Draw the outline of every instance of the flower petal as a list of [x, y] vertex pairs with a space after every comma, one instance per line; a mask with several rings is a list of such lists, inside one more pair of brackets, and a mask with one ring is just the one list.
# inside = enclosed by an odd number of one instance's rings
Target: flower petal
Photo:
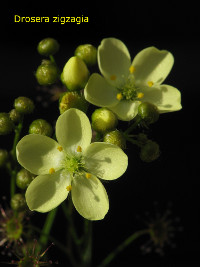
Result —
[[25, 195], [27, 204], [30, 210], [35, 210], [39, 212], [47, 212], [55, 208], [67, 198], [69, 192], [66, 188], [70, 183], [70, 176], [67, 175], [65, 171], [61, 170], [52, 174], [42, 175], [37, 176], [31, 183], [28, 187]]
[[110, 144], [101, 142], [97, 142], [90, 144], [90, 145], [87, 149], [84, 154], [85, 164], [86, 169], [91, 173], [95, 175], [100, 178], [107, 180], [112, 180], [116, 179], [122, 175], [126, 170], [128, 165], [128, 158], [126, 154], [124, 153], [122, 149], [115, 145]]
[[66, 151], [70, 153], [74, 153], [80, 145], [83, 151], [89, 144], [90, 144], [92, 136], [92, 132], [90, 122], [88, 118], [85, 113], [77, 109], [73, 108], [70, 109], [66, 111], [61, 115], [59, 117], [56, 124], [56, 136], [59, 143]]
[[115, 38], [105, 38], [107, 39], [103, 39], [99, 47], [98, 46], [98, 51], [97, 55], [99, 68], [102, 74], [107, 80], [110, 83], [114, 85], [119, 85], [123, 83], [126, 79], [129, 73], [129, 68], [131, 64], [131, 60], [129, 52], [127, 48], [123, 42]]
[[119, 120], [125, 121], [129, 121], [131, 120], [137, 115], [138, 111], [138, 106], [139, 106], [141, 102], [139, 101], [135, 101], [121, 100], [117, 105], [113, 107], [109, 107], [110, 110], [114, 112], [117, 116]]
[[162, 84], [164, 85], [158, 85], [157, 87], [153, 87], [149, 88], [150, 87], [144, 87], [142, 90], [143, 94], [144, 92], [144, 98], [143, 96], [142, 101], [147, 102], [149, 102], [157, 106], [159, 110], [160, 113], [164, 113], [168, 112], [177, 111], [181, 109], [182, 108], [181, 103], [181, 94], [179, 90], [169, 85], [168, 85]]
[[24, 136], [17, 145], [16, 150], [18, 162], [25, 168], [31, 172], [31, 173], [39, 175], [42, 174], [48, 174], [50, 169], [55, 170], [55, 171], [60, 169], [60, 163], [64, 156], [63, 152], [58, 150], [59, 144], [54, 140], [49, 137], [43, 135], [35, 134], [32, 134]]
[[174, 61], [173, 55], [169, 52], [165, 50], [160, 50], [154, 47], [149, 47], [145, 49], [144, 49], [136, 55], [134, 59], [132, 64], [134, 67], [134, 74], [137, 85], [147, 85], [149, 82], [155, 84], [161, 84], [165, 79], [168, 75], [173, 65]]
[[89, 179], [84, 176], [79, 176], [74, 178], [72, 184], [72, 200], [75, 207], [78, 212], [85, 218], [89, 220], [100, 220], [104, 218], [109, 209], [109, 202], [107, 194], [105, 189], [103, 185], [99, 180], [99, 179], [92, 175]]
[[84, 90], [84, 93], [86, 100], [94, 105], [102, 107], [107, 107], [115, 105], [119, 102], [118, 101], [116, 97], [118, 92], [116, 88], [111, 85], [100, 75], [96, 73], [95, 73], [91, 75], [87, 84]]

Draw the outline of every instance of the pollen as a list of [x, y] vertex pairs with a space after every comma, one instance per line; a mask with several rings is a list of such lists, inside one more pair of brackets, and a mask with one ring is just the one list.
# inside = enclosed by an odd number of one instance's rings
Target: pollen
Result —
[[129, 71], [132, 75], [134, 73], [135, 69], [135, 67], [131, 65], [129, 69]]
[[69, 184], [66, 188], [68, 192], [69, 191], [70, 192], [72, 190], [72, 186], [70, 185]]
[[49, 174], [51, 174], [55, 173], [55, 169], [54, 168], [50, 168], [49, 170]]
[[116, 97], [118, 100], [121, 100], [123, 97], [122, 93], [118, 93]]
[[91, 174], [90, 173], [86, 173], [85, 175], [87, 179], [90, 179], [91, 178]]
[[78, 146], [77, 148], [77, 152], [82, 152], [82, 150], [81, 146]]
[[111, 75], [110, 78], [112, 81], [116, 80], [116, 75]]
[[154, 83], [152, 81], [148, 81], [147, 83], [149, 87], [152, 87]]
[[61, 152], [63, 150], [62, 146], [58, 146], [57, 149]]
[[144, 93], [140, 92], [136, 95], [138, 96], [136, 97], [140, 99], [144, 97]]

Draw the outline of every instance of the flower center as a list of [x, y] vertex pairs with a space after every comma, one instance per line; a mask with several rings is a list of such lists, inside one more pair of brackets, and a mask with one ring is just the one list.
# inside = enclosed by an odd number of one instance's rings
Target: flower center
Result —
[[76, 174], [82, 172], [84, 169], [84, 165], [83, 156], [79, 155], [75, 155], [71, 156], [71, 155], [69, 156], [67, 155], [65, 160], [64, 167], [66, 170], [66, 171], [70, 173], [72, 177]]
[[138, 91], [140, 89], [135, 86], [135, 80], [133, 75], [134, 74], [130, 73], [127, 80], [125, 82], [122, 86], [118, 88], [119, 94], [118, 92], [117, 96], [116, 96], [118, 100], [130, 100], [132, 101], [141, 99], [144, 95], [144, 94]]

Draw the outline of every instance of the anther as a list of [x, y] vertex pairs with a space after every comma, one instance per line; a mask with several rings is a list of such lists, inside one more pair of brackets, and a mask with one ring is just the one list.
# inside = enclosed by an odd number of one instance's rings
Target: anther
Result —
[[116, 97], [118, 100], [121, 100], [123, 97], [122, 93], [118, 93]]
[[154, 83], [152, 81], [148, 81], [147, 83], [149, 87], [152, 87]]
[[140, 99], [144, 97], [144, 93], [140, 92], [136, 95], [138, 96], [136, 97]]
[[116, 75], [111, 75], [110, 78], [112, 81], [116, 80]]
[[72, 186], [70, 185], [69, 185], [66, 187], [67, 191], [71, 191], [72, 190]]
[[49, 170], [49, 174], [51, 174], [55, 173], [55, 169], [54, 168], [50, 168]]
[[91, 178], [91, 174], [90, 173], [86, 173], [85, 175], [87, 179], [90, 179]]
[[78, 146], [77, 148], [77, 152], [82, 152], [82, 150], [81, 146]]
[[129, 71], [132, 75], [133, 74], [135, 70], [134, 66], [131, 65], [129, 69]]
[[61, 152], [63, 150], [62, 146], [58, 146], [57, 149]]

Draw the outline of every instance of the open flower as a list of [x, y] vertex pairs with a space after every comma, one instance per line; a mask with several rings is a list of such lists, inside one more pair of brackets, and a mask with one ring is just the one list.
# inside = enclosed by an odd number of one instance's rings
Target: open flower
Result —
[[165, 50], [159, 50], [154, 47], [149, 47], [143, 50], [136, 55], [132, 63], [128, 49], [122, 41], [114, 38], [103, 39], [98, 49], [98, 64], [101, 73], [104, 77], [96, 73], [92, 74], [84, 90], [85, 97], [87, 101], [97, 106], [106, 107], [113, 111], [121, 120], [128, 121], [134, 118], [137, 114], [138, 107], [141, 102], [149, 102], [157, 106], [160, 113], [176, 111], [181, 109], [181, 96], [179, 90], [169, 85], [163, 84], [162, 83], [168, 75], [173, 65], [174, 61], [173, 55], [169, 52]]
[[28, 205], [31, 210], [35, 210], [41, 212], [47, 212], [53, 209], [66, 199], [71, 190], [73, 204], [79, 213], [85, 218], [92, 220], [96, 220], [103, 219], [109, 208], [109, 203], [107, 194], [103, 185], [97, 177], [107, 180], [112, 180], [121, 176], [126, 170], [128, 162], [126, 154], [117, 146], [101, 142], [91, 143], [92, 132], [90, 123], [88, 118], [82, 111], [72, 108], [60, 115], [56, 123], [56, 135], [58, 142], [46, 136], [33, 134], [23, 137], [17, 145], [17, 157], [20, 164], [32, 173], [38, 175], [31, 183], [28, 187], [26, 193], [26, 200]]

